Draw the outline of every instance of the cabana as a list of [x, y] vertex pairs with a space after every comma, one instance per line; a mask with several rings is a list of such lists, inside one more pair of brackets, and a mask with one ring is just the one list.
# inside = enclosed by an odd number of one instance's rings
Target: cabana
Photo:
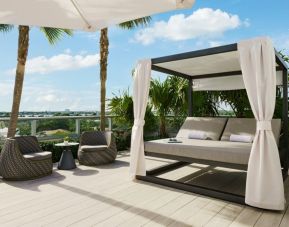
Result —
[[[218, 198], [239, 203], [243, 203], [260, 208], [276, 210], [283, 210], [285, 205], [283, 181], [288, 176], [288, 160], [289, 156], [288, 143], [288, 69], [286, 64], [274, 48], [270, 39], [266, 38], [255, 38], [228, 45], [190, 52], [163, 57], [139, 61], [134, 74], [134, 88], [133, 93], [135, 122], [132, 131], [130, 173], [132, 177], [143, 180]], [[234, 143], [219, 141], [218, 137], [213, 141], [195, 142], [204, 147], [196, 153], [196, 146], [186, 145], [186, 152], [192, 152], [192, 156], [185, 155], [176, 148], [182, 149], [181, 145], [168, 143], [168, 139], [156, 142], [157, 146], [153, 146], [149, 141], [144, 147], [143, 136], [144, 115], [148, 100], [149, 86], [151, 78], [151, 70], [152, 70], [187, 79], [189, 84], [188, 95], [188, 117], [193, 116], [192, 100], [193, 90], [223, 90], [246, 89], [252, 110], [256, 120], [256, 130], [253, 142], [246, 148], [248, 153], [247, 160], [239, 161], [234, 155], [234, 148], [229, 146], [225, 157], [222, 149], [217, 149], [220, 143], [228, 145]], [[155, 175], [164, 171], [172, 170], [184, 165], [195, 162], [206, 163], [210, 165], [225, 166], [232, 168], [247, 170], [246, 189], [245, 197], [222, 191], [187, 184], [159, 178]], [[275, 130], [278, 124], [276, 120], [272, 120], [275, 106], [276, 86], [282, 86], [283, 94], [282, 137], [278, 148], [280, 129]], [[145, 155], [177, 160], [178, 162], [146, 172], [145, 161]], [[183, 125], [179, 133], [185, 133]], [[224, 129], [220, 129], [220, 133], [224, 135]], [[230, 123], [225, 121], [224, 127]], [[189, 123], [183, 123], [187, 127]], [[203, 146], [204, 143], [211, 146]], [[219, 122], [214, 125], [223, 124]], [[148, 148], [152, 146], [154, 150]]]

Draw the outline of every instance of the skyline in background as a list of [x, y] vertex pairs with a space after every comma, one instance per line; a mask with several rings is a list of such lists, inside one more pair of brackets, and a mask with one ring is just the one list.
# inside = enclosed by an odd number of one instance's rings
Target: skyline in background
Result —
[[[262, 1], [262, 9], [257, 1], [241, 0], [205, 0], [196, 2], [192, 9], [176, 11], [152, 16], [152, 21], [149, 26], [129, 31], [120, 29], [116, 26], [109, 28], [110, 50], [108, 64], [107, 98], [111, 98], [113, 95], [128, 89], [132, 90], [132, 71], [138, 59], [157, 57], [227, 44], [234, 43], [240, 40], [260, 36], [270, 36], [277, 50], [283, 50], [284, 54], [289, 54], [289, 26], [286, 22], [287, 10], [289, 6], [289, 1], [281, 0], [277, 4], [268, 0]], [[94, 111], [100, 109], [99, 101], [100, 93], [99, 66], [99, 32], [90, 33], [75, 31], [73, 37], [65, 37], [54, 46], [49, 45], [43, 34], [36, 28], [32, 28], [30, 35], [30, 45], [22, 97], [20, 111], [62, 111], [66, 109], [73, 111]], [[15, 73], [18, 31], [16, 26], [12, 32], [0, 34], [0, 111], [11, 111]], [[153, 77], [158, 78], [161, 74], [153, 72]]]

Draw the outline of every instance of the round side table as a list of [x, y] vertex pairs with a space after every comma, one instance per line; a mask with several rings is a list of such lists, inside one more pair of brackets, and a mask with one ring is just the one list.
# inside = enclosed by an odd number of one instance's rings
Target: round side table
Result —
[[79, 143], [70, 142], [68, 143], [58, 143], [54, 146], [63, 147], [63, 151], [59, 162], [58, 163], [58, 169], [62, 170], [66, 170], [75, 169], [76, 167], [75, 161], [72, 154], [70, 147], [73, 146], [79, 145]]

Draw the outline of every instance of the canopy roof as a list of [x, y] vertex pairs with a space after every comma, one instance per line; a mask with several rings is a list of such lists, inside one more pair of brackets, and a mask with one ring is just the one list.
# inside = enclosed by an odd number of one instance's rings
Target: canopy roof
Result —
[[[193, 78], [193, 86], [194, 90], [226, 90], [245, 89], [242, 76], [241, 67], [239, 61], [239, 57], [237, 49], [237, 43], [228, 45], [217, 47], [194, 51], [152, 59], [152, 69], [156, 71], [189, 79], [189, 78]], [[279, 54], [279, 53], [275, 51], [276, 55], [277, 85], [282, 85], [282, 70], [287, 69], [287, 66]]]
[[177, 9], [178, 8], [191, 8], [195, 0], [26, 0], [22, 1], [16, 0], [0, 0], [1, 9], [0, 10], [0, 24], [10, 24], [36, 26], [72, 29], [77, 29], [93, 31], [116, 24], [154, 14]]

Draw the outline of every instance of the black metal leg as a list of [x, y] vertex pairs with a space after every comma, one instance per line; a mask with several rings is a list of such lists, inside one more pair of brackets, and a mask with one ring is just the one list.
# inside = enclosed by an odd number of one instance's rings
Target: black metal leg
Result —
[[75, 161], [72, 154], [71, 150], [69, 148], [65, 148], [61, 156], [60, 160], [58, 164], [58, 169], [65, 170], [75, 169], [76, 167]]

